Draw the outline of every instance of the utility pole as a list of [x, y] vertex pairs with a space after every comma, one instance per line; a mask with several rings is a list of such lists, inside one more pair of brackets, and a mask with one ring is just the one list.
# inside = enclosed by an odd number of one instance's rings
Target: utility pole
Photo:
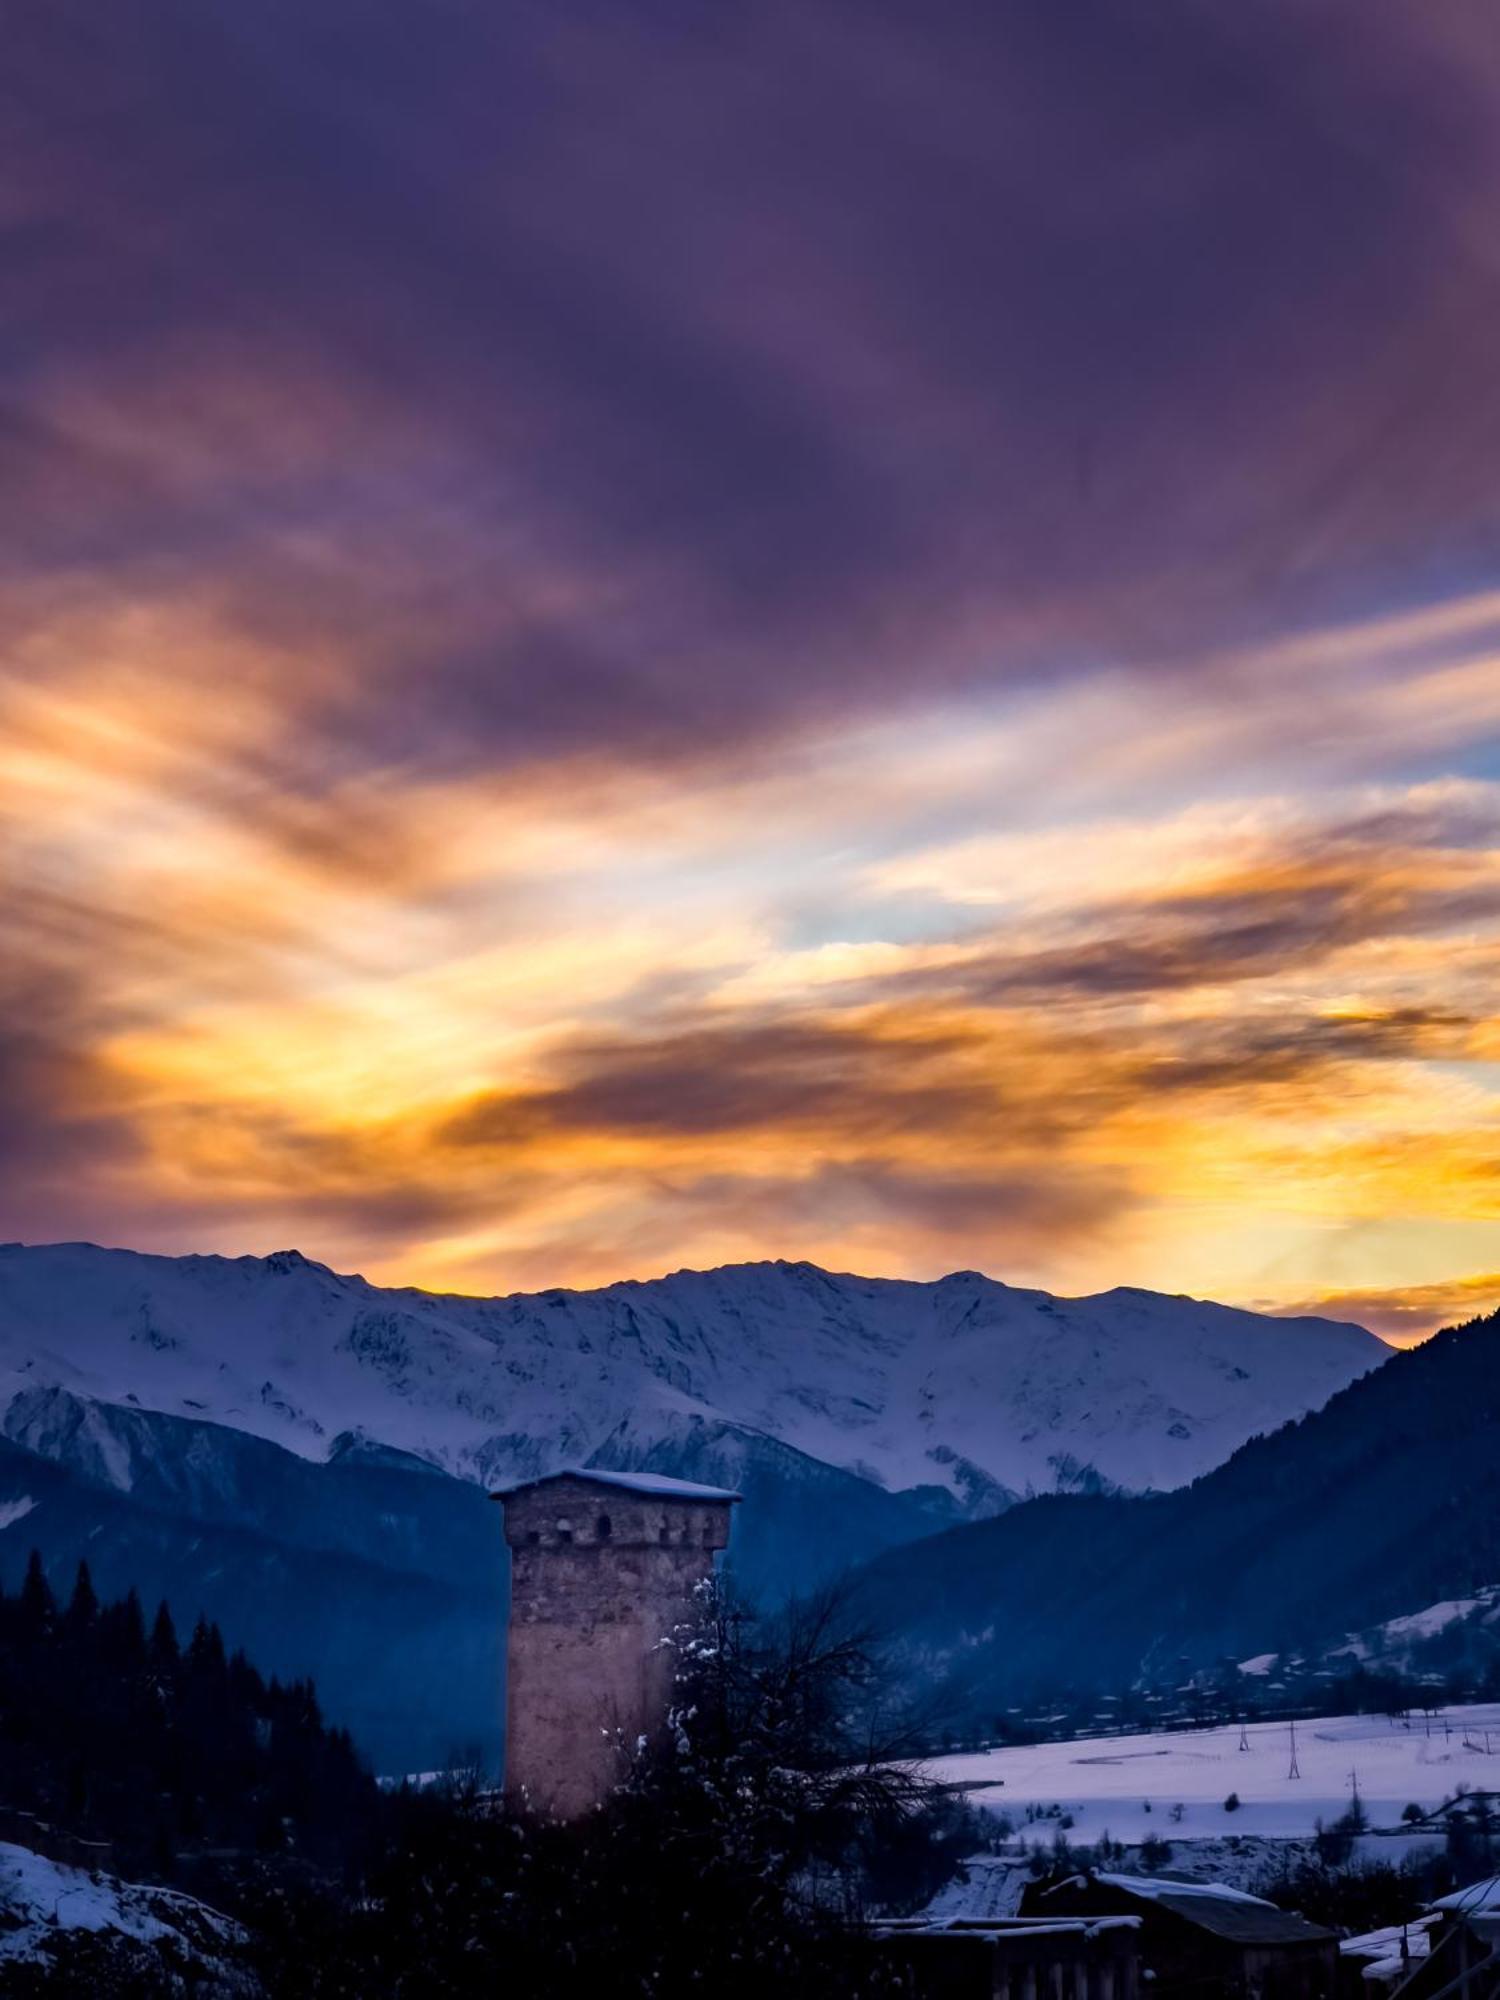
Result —
[[1288, 1774], [1288, 1779], [1300, 1779], [1300, 1772], [1297, 1755], [1295, 1727], [1295, 1719], [1290, 1722], [1290, 1762]]

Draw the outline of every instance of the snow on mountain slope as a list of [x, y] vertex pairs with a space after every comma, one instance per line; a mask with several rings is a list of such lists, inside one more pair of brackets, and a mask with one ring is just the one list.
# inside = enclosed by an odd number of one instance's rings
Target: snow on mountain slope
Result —
[[932, 1284], [833, 1275], [806, 1264], [757, 1263], [603, 1288], [484, 1299], [378, 1288], [285, 1251], [267, 1258], [161, 1257], [78, 1245], [0, 1248], [0, 1402], [41, 1386], [235, 1426], [317, 1459], [351, 1430], [476, 1479], [514, 1478], [589, 1458], [625, 1427], [636, 1448], [673, 1437], [690, 1418], [730, 1423], [893, 1489], [938, 1486], [965, 1512], [989, 1513], [1015, 1495], [1082, 1486], [1175, 1488], [1218, 1464], [1249, 1436], [1317, 1406], [1390, 1352], [1362, 1328], [1329, 1321], [1273, 1319], [1202, 1302], [1126, 1289], [1070, 1301], [959, 1272]]
[[1500, 1585], [1485, 1585], [1464, 1596], [1445, 1598], [1328, 1642], [1317, 1652], [1306, 1650], [1286, 1661], [1277, 1653], [1260, 1654], [1239, 1663], [1239, 1671], [1254, 1678], [1319, 1667], [1330, 1674], [1348, 1670], [1352, 1662], [1379, 1672], [1420, 1676], [1426, 1671], [1453, 1672], [1467, 1658], [1487, 1661], [1500, 1654]]

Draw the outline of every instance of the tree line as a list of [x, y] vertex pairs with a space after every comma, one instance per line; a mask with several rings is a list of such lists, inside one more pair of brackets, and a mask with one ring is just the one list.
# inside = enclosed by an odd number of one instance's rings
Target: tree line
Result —
[[61, 1836], [99, 1844], [101, 1861], [120, 1874], [172, 1883], [212, 1854], [296, 1854], [324, 1862], [340, 1859], [368, 1815], [375, 1788], [346, 1732], [324, 1722], [311, 1681], [266, 1679], [239, 1651], [227, 1652], [219, 1627], [200, 1617], [184, 1640], [165, 1601], [148, 1618], [136, 1592], [101, 1603], [83, 1561], [65, 1603], [58, 1603], [37, 1552], [33, 1552], [19, 1591], [0, 1594], [0, 1806], [11, 1820], [6, 1836], [26, 1842], [29, 1830], [43, 1847]]
[[[736, 1606], [715, 1585], [674, 1635], [678, 1679], [670, 1725], [654, 1743], [618, 1742], [619, 1784], [602, 1808], [569, 1825], [513, 1809], [478, 1769], [456, 1770], [440, 1783], [379, 1788], [360, 1769], [346, 1735], [323, 1724], [310, 1686], [268, 1683], [203, 1620], [181, 1644], [165, 1610], [148, 1626], [133, 1595], [105, 1607], [94, 1600], [85, 1568], [65, 1609], [56, 1606], [37, 1562], [18, 1596], [0, 1602], [0, 1778], [73, 1831], [102, 1831], [134, 1856], [125, 1872], [182, 1884], [245, 1927], [234, 1953], [249, 1991], [295, 2000], [427, 2000], [504, 1992], [514, 2000], [579, 1990], [661, 1996], [710, 1991], [724, 1999], [875, 2000], [893, 1989], [863, 1920], [872, 1912], [920, 1908], [983, 1837], [973, 1811], [925, 1783], [910, 1759], [915, 1720], [894, 1702], [877, 1646], [838, 1592], [825, 1592], [766, 1617]], [[87, 1991], [118, 2000], [219, 1990], [147, 1945], [66, 1932], [27, 1978], [27, 1993]]]

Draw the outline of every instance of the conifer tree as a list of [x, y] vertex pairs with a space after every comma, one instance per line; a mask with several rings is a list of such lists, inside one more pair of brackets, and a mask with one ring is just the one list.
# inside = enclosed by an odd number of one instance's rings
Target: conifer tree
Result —
[[99, 1614], [99, 1602], [93, 1584], [87, 1560], [80, 1560], [74, 1590], [65, 1615], [64, 1626], [70, 1637], [81, 1637], [92, 1631]]
[[151, 1633], [149, 1655], [152, 1667], [159, 1671], [176, 1668], [180, 1659], [180, 1648], [168, 1604], [163, 1600], [159, 1606]]
[[118, 1608], [119, 1652], [125, 1664], [133, 1666], [143, 1663], [148, 1655], [143, 1610], [137, 1590], [132, 1586]]
[[22, 1638], [35, 1641], [47, 1637], [56, 1625], [56, 1603], [38, 1549], [32, 1549], [19, 1598], [20, 1628]]

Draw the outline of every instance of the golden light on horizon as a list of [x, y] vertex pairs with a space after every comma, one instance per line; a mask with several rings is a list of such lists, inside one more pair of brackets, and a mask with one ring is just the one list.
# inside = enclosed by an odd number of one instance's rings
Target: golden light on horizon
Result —
[[[132, 662], [130, 701], [80, 670], [65, 696], [13, 689], [0, 832], [21, 892], [9, 919], [13, 953], [61, 993], [58, 1118], [101, 1117], [129, 1139], [122, 1152], [67, 1167], [74, 1204], [153, 1215], [153, 1241], [262, 1249], [294, 1229], [318, 1255], [383, 1279], [471, 1289], [600, 1279], [767, 1253], [922, 1276], [962, 1262], [1072, 1292], [1125, 1281], [1291, 1305], [1358, 1290], [1373, 1317], [1402, 1330], [1405, 1291], [1437, 1322], [1452, 1300], [1482, 1302], [1500, 1199], [1500, 1023], [1493, 1006], [1500, 880], [1496, 789], [1480, 782], [1353, 783], [1323, 796], [1239, 793], [1126, 808], [1109, 776], [1109, 811], [1050, 824], [1034, 803], [1013, 827], [933, 847], [924, 834], [938, 801], [952, 819], [953, 759], [939, 736], [926, 766], [897, 733], [863, 742], [861, 784], [819, 791], [818, 756], [839, 767], [842, 739], [802, 745], [799, 783], [739, 765], [597, 783], [570, 764], [514, 789], [457, 775], [326, 787], [262, 811], [275, 703], [240, 708], [229, 723], [166, 676], [139, 714], [146, 658]], [[817, 931], [799, 920], [809, 829], [819, 845]], [[871, 863], [869, 800], [902, 801]], [[980, 762], [961, 812], [987, 818]]]

